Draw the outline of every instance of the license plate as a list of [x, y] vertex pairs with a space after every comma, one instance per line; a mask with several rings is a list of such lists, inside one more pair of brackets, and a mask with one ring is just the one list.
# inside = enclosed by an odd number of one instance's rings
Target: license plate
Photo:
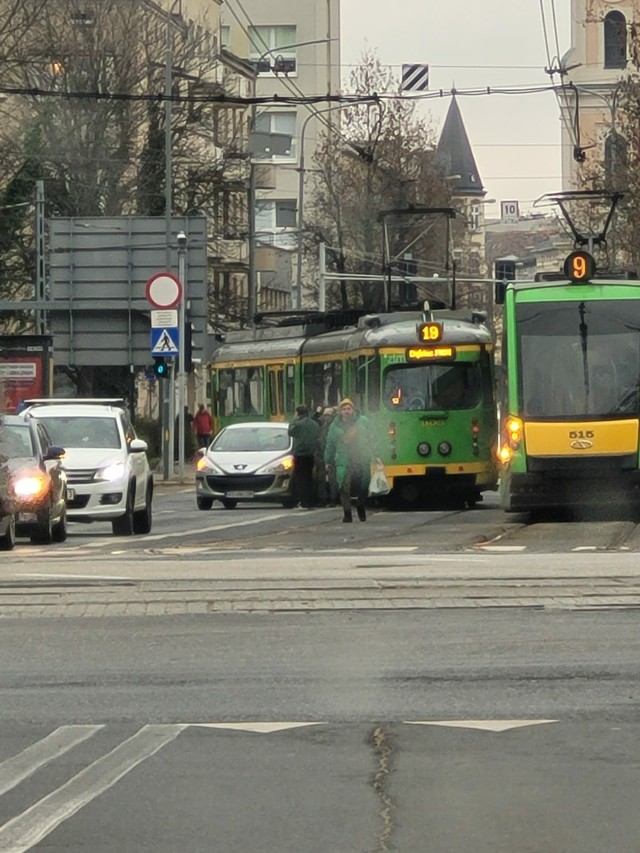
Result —
[[251, 491], [228, 491], [225, 496], [229, 498], [253, 498], [255, 494]]
[[66, 497], [67, 501], [73, 501], [75, 498], [75, 490], [71, 488], [67, 488], [66, 493]]

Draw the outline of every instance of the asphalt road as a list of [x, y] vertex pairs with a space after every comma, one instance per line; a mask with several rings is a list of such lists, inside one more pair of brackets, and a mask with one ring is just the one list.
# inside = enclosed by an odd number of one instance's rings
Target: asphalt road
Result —
[[636, 804], [640, 758], [638, 722], [638, 635], [635, 614], [507, 611], [208, 616], [2, 621], [0, 633], [5, 662], [0, 680], [0, 850], [167, 851], [374, 851], [568, 851], [636, 851], [640, 820]]
[[635, 519], [599, 517], [581, 521], [504, 516], [493, 495], [478, 509], [395, 512], [373, 507], [366, 524], [341, 525], [339, 510], [325, 509], [304, 513], [263, 506], [197, 512], [192, 490], [161, 486], [156, 497], [154, 531], [147, 537], [113, 538], [109, 525], [71, 526], [68, 542], [47, 548], [23, 542], [0, 562], [0, 851], [117, 853], [207, 851], [316, 852], [486, 853], [637, 853], [640, 825], [636, 800], [640, 773], [638, 629], [640, 586]]

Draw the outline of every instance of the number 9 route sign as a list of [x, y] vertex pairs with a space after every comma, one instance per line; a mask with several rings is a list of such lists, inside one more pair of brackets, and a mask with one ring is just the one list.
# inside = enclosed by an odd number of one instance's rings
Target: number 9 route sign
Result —
[[145, 290], [147, 301], [153, 306], [160, 309], [168, 309], [176, 307], [182, 301], [183, 293], [183, 287], [181, 282], [177, 276], [169, 272], [162, 272], [154, 275], [147, 281]]

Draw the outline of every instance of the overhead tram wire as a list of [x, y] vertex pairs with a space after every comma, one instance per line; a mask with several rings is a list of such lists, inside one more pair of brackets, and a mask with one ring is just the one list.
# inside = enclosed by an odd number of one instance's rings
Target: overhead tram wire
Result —
[[[561, 93], [565, 92], [563, 77], [565, 71], [561, 63], [559, 41], [555, 8], [555, 0], [551, 0], [552, 14], [558, 65], [557, 70], [554, 66], [550, 48], [546, 14], [543, 0], [539, 0], [542, 26], [547, 58], [547, 66], [546, 71], [554, 87], [555, 94], [559, 109], [561, 121], [575, 149], [579, 144], [576, 130], [567, 115], [568, 109], [568, 104], [562, 100]], [[554, 79], [555, 75], [560, 75], [560, 87], [555, 86]]]

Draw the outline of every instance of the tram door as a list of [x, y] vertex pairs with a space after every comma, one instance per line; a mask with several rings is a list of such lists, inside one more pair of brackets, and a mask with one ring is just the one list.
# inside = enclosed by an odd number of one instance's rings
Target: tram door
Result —
[[284, 372], [285, 368], [284, 364], [272, 364], [267, 366], [268, 391], [269, 397], [269, 420], [281, 422], [286, 420], [285, 394], [284, 391]]

